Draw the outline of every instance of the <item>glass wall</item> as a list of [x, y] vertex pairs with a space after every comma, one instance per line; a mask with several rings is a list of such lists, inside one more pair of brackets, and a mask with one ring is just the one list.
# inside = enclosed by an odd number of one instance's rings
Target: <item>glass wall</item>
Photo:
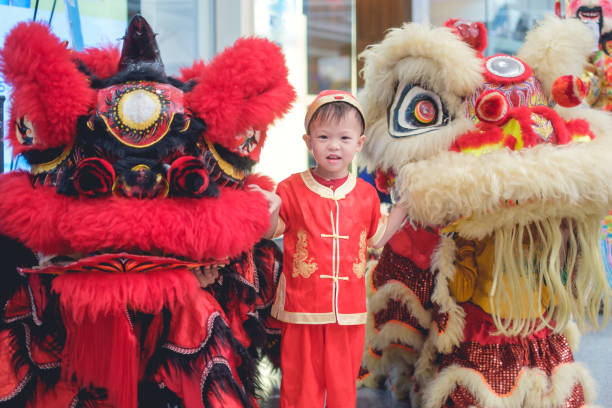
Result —
[[486, 56], [502, 53], [514, 54], [520, 47], [528, 30], [538, 21], [549, 15], [554, 14], [554, 0], [467, 0], [463, 1], [449, 0], [430, 0], [430, 17], [432, 25], [442, 25], [448, 18], [462, 18], [474, 21], [481, 21], [486, 24], [488, 31], [488, 46], [485, 52]]
[[[40, 0], [36, 19], [48, 21], [53, 13], [51, 27], [58, 36], [76, 47], [120, 43], [129, 17], [139, 13], [145, 16], [156, 32], [163, 60], [169, 74], [178, 74], [180, 67], [190, 65], [198, 58], [209, 60], [240, 36], [253, 34], [266, 37], [279, 44], [285, 53], [291, 82], [297, 90], [298, 97], [292, 111], [270, 129], [267, 143], [263, 150], [261, 163], [256, 170], [269, 174], [277, 181], [307, 166], [307, 153], [301, 138], [303, 131], [302, 121], [307, 105], [321, 89], [336, 88], [357, 92], [357, 55], [365, 45], [380, 41], [386, 29], [412, 19], [441, 26], [448, 18], [462, 18], [485, 22], [489, 30], [489, 44], [486, 55], [502, 52], [514, 53], [519, 47], [527, 30], [538, 20], [554, 11], [554, 0], [384, 0], [246, 0], [59, 0], [53, 10], [54, 0]], [[0, 0], [0, 42], [15, 23], [33, 18], [35, 0]], [[9, 89], [0, 76], [0, 97], [8, 99]], [[5, 150], [4, 169], [11, 166], [10, 153]], [[4, 102], [4, 114], [8, 120], [8, 103]]]
[[[35, 6], [36, 0], [0, 0], [0, 44], [4, 43], [6, 35], [14, 25], [21, 21], [32, 20], [35, 16], [37, 21], [47, 22], [53, 31], [60, 39], [68, 41], [72, 48], [79, 49], [90, 46], [114, 44], [123, 36], [125, 30], [127, 18], [127, 0], [77, 0], [56, 1], [54, 6], [54, 0], [40, 0], [36, 11]], [[1, 127], [3, 137], [8, 130], [10, 88], [0, 73], [0, 101], [4, 101], [2, 113], [4, 119]], [[12, 160], [10, 148], [3, 138], [3, 171], [25, 166], [25, 161]]]

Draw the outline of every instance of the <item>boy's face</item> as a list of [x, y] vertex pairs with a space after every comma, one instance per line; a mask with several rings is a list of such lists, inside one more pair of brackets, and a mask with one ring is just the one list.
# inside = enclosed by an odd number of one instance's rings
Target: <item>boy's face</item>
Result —
[[356, 153], [360, 151], [365, 140], [365, 136], [362, 134], [361, 123], [357, 112], [351, 110], [344, 115], [340, 120], [330, 120], [323, 122], [318, 118], [310, 124], [310, 134], [304, 135], [304, 139], [309, 149], [313, 155], [317, 163], [315, 173], [320, 176], [327, 179], [337, 179], [346, 176], [348, 172], [348, 168]]

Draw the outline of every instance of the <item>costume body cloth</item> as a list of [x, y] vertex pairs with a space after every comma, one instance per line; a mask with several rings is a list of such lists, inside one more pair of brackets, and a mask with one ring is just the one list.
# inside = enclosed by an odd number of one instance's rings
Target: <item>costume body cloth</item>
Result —
[[[492, 273], [495, 247], [494, 240], [489, 237], [481, 240], [456, 239], [455, 274], [449, 285], [450, 292], [465, 313], [465, 322], [462, 341], [456, 347], [456, 352], [442, 355], [439, 370], [440, 374], [449, 378], [464, 378], [456, 381], [456, 388], [451, 392], [446, 406], [460, 407], [481, 406], [477, 403], [487, 394], [495, 401], [506, 399], [520, 401], [519, 395], [528, 394], [526, 385], [539, 382], [555, 384], [561, 377], [576, 378], [567, 384], [571, 391], [562, 405], [568, 408], [585, 406], [583, 382], [590, 382], [590, 377], [583, 373], [580, 364], [575, 362], [566, 336], [547, 327], [537, 330], [525, 336], [498, 335], [491, 313], [489, 294], [494, 281]], [[501, 317], [508, 317], [507, 305], [502, 304]], [[549, 294], [544, 290], [542, 297], [547, 300]], [[531, 311], [535, 316], [539, 312]], [[519, 302], [523, 299], [512, 299]]]
[[[356, 399], [355, 381], [358, 373], [363, 347], [366, 316], [365, 287], [366, 250], [368, 242], [377, 242], [384, 231], [384, 225], [381, 221], [379, 199], [373, 187], [351, 175], [337, 189], [333, 190], [317, 182], [309, 170], [293, 175], [279, 184], [277, 191], [282, 200], [279, 223], [275, 235], [284, 234], [284, 264], [271, 314], [284, 323], [281, 341], [281, 367], [283, 374], [281, 390], [281, 406], [322, 406], [327, 391], [327, 406], [354, 406]], [[308, 396], [309, 400], [297, 401], [301, 396]], [[301, 395], [295, 395], [299, 388]]]

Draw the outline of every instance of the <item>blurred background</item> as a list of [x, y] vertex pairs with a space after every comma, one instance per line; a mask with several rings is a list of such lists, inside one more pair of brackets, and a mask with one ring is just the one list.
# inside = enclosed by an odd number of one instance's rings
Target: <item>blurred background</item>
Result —
[[[441, 26], [447, 18], [462, 18], [485, 22], [489, 30], [489, 45], [486, 55], [502, 52], [511, 53], [518, 49], [527, 30], [538, 20], [554, 12], [554, 0], [0, 0], [0, 43], [4, 42], [5, 35], [17, 22], [34, 19], [50, 22], [54, 32], [74, 49], [120, 43], [129, 19], [138, 12], [146, 18], [156, 32], [163, 60], [169, 74], [178, 74], [180, 67], [189, 66], [196, 59], [209, 60], [241, 36], [254, 35], [267, 37], [280, 45], [285, 53], [292, 83], [297, 90], [298, 98], [292, 111], [270, 129], [257, 171], [267, 174], [278, 182], [293, 173], [304, 170], [309, 162], [308, 153], [302, 140], [304, 115], [307, 105], [320, 90], [331, 88], [342, 89], [356, 93], [362, 85], [358, 73], [361, 65], [357, 57], [366, 45], [381, 41], [387, 28], [396, 27], [407, 21], [426, 22]], [[7, 145], [0, 152], [0, 169], [5, 170], [25, 166], [25, 161], [13, 160]], [[8, 118], [10, 89], [0, 75], [0, 101], [4, 118]], [[6, 133], [6, 123], [2, 127]]]
[[[293, 173], [304, 170], [309, 163], [308, 153], [302, 140], [304, 114], [309, 103], [321, 89], [336, 88], [358, 93], [362, 83], [358, 74], [361, 66], [357, 56], [368, 45], [381, 41], [387, 29], [412, 21], [442, 25], [448, 18], [461, 18], [485, 22], [489, 37], [485, 55], [516, 52], [522, 43], [526, 32], [539, 20], [554, 13], [554, 0], [0, 0], [0, 45], [10, 29], [18, 22], [34, 19], [49, 22], [53, 31], [75, 49], [120, 43], [128, 22], [134, 14], [143, 14], [158, 34], [157, 38], [168, 75], [178, 74], [180, 67], [191, 65], [195, 59], [210, 60], [239, 37], [253, 35], [266, 37], [277, 43], [283, 49], [290, 72], [290, 80], [297, 91], [298, 97], [292, 111], [270, 129], [257, 171], [268, 175], [278, 182]], [[612, 325], [603, 332], [586, 334], [576, 359], [585, 362], [600, 385], [599, 404], [612, 407], [612, 379], [608, 375], [612, 361]], [[358, 407], [402, 407], [407, 406], [392, 400], [391, 393], [384, 391], [360, 390]], [[0, 128], [6, 135], [10, 89], [0, 74]], [[25, 166], [25, 162], [13, 158], [6, 142], [0, 150], [0, 172]], [[262, 403], [262, 407], [276, 407], [278, 395], [273, 392]], [[268, 367], [271, 388], [278, 385], [279, 373]]]

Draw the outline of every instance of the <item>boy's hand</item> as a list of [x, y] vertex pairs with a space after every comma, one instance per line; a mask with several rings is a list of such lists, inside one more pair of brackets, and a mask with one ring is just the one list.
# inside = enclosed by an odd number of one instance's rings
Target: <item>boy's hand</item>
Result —
[[215, 265], [210, 265], [208, 266], [203, 266], [199, 268], [192, 269], [192, 271], [198, 280], [200, 284], [201, 288], [205, 288], [210, 285], [214, 283], [218, 278], [218, 272], [219, 266]]
[[268, 202], [269, 209], [269, 213], [272, 214], [276, 212], [280, 209], [281, 201], [281, 197], [276, 194], [272, 192], [263, 189], [257, 185], [251, 184], [246, 187], [252, 191], [258, 191], [263, 194]]

